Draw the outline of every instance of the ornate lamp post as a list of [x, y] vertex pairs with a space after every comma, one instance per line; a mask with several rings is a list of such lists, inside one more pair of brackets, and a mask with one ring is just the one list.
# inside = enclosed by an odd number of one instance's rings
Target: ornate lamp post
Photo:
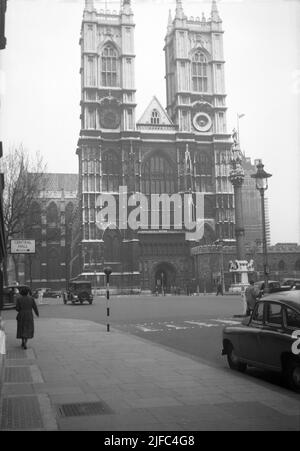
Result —
[[262, 160], [256, 160], [257, 173], [251, 175], [256, 181], [256, 189], [260, 192], [261, 198], [262, 225], [263, 233], [263, 251], [264, 265], [263, 263], [264, 271], [264, 280], [265, 292], [268, 292], [268, 282], [269, 270], [268, 259], [267, 244], [266, 229], [265, 206], [265, 192], [268, 188], [268, 180], [272, 175], [268, 173], [264, 170], [264, 165], [262, 164]]
[[249, 265], [246, 259], [245, 240], [245, 233], [243, 217], [242, 198], [242, 187], [244, 183], [245, 174], [242, 165], [242, 160], [243, 158], [238, 140], [238, 136], [235, 129], [232, 136], [234, 142], [232, 148], [230, 164], [231, 163], [230, 180], [234, 188], [235, 210], [235, 234], [236, 238], [237, 260], [233, 263], [231, 261], [230, 271], [240, 275], [240, 280], [236, 286], [241, 291], [243, 304], [244, 314], [246, 314], [247, 308], [245, 297], [245, 288], [249, 285], [248, 276]]

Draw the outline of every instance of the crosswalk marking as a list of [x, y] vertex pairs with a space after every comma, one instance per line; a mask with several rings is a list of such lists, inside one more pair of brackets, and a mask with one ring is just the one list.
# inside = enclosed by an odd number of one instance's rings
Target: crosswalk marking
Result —
[[163, 329], [157, 329], [147, 328], [143, 326], [139, 325], [136, 325], [136, 329], [137, 328], [143, 331], [144, 332], [153, 332], [160, 331]]
[[186, 323], [193, 325], [198, 325], [200, 327], [218, 327], [218, 324], [214, 324], [201, 322], [193, 321], [183, 321]]
[[205, 328], [213, 328], [220, 327], [228, 325], [240, 325], [241, 322], [229, 318], [225, 319], [211, 319], [207, 322], [191, 320], [186, 320], [182, 322], [186, 325], [178, 324], [174, 324], [174, 321], [168, 322], [155, 322], [139, 324], [136, 324], [133, 326], [145, 333], [152, 332], [161, 332], [171, 330], [186, 330], [192, 327]]
[[177, 330], [184, 329], [188, 329], [188, 327], [184, 326], [178, 326], [171, 324], [166, 324], [165, 322], [165, 326], [169, 328], [172, 328]]
[[239, 325], [242, 323], [239, 321], [230, 320], [222, 319], [214, 319], [211, 321], [215, 321], [223, 324], [230, 325]]

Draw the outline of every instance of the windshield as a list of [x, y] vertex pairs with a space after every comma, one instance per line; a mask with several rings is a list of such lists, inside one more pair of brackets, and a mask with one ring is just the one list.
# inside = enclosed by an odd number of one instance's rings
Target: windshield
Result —
[[91, 285], [87, 283], [78, 283], [74, 284], [76, 283], [70, 285], [70, 289], [73, 290], [77, 291], [80, 290], [89, 290], [91, 289]]

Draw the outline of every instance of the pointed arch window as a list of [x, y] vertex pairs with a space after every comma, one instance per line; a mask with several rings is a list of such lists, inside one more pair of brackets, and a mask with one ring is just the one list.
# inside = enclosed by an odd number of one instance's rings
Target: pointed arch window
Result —
[[47, 221], [47, 225], [56, 226], [58, 225], [59, 219], [58, 210], [57, 205], [53, 202], [51, 202], [49, 206], [47, 208], [46, 217]]
[[118, 80], [117, 73], [118, 75], [118, 60], [117, 62], [118, 57], [116, 49], [111, 45], [107, 45], [103, 50], [101, 56], [101, 82], [102, 86], [116, 87]]
[[107, 230], [104, 235], [104, 261], [108, 263], [113, 263], [120, 262], [121, 256], [121, 242], [120, 237], [118, 232], [113, 230]]
[[121, 176], [121, 164], [120, 159], [115, 152], [108, 151], [104, 154], [103, 159], [103, 171], [102, 184], [103, 182], [102, 188], [104, 192], [118, 192], [119, 188]]
[[202, 52], [198, 51], [193, 55], [192, 62], [192, 79], [193, 91], [198, 92], [208, 92], [208, 63], [206, 55]]
[[151, 124], [156, 125], [160, 124], [160, 115], [157, 109], [153, 109], [151, 116]]
[[177, 175], [168, 160], [163, 156], [158, 155], [154, 155], [145, 162], [142, 169], [142, 179], [143, 193], [148, 194], [174, 194], [176, 191], [176, 181]]

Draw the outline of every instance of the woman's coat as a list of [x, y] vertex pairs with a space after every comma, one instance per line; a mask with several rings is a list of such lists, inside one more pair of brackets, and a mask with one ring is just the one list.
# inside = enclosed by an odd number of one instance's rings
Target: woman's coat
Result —
[[20, 339], [25, 338], [30, 339], [34, 337], [34, 325], [33, 310], [37, 316], [39, 316], [39, 312], [36, 304], [34, 299], [30, 296], [23, 296], [19, 295], [16, 301], [16, 310], [18, 311], [17, 320], [17, 338]]

